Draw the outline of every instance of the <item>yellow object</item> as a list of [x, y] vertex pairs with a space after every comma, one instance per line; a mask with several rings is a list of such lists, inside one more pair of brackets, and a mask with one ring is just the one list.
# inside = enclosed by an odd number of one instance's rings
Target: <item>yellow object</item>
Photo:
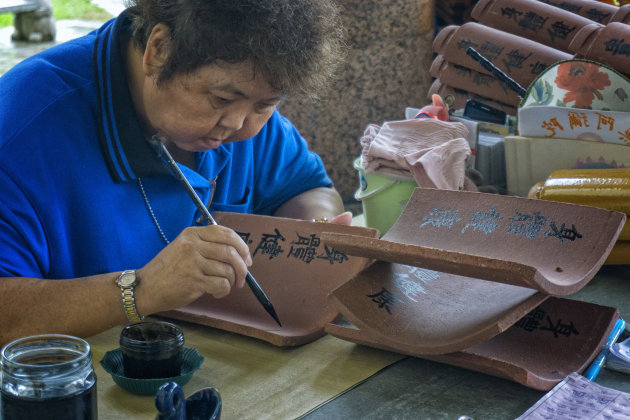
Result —
[[630, 264], [630, 241], [618, 240], [615, 244], [613, 248], [605, 261], [604, 265], [621, 265]]
[[630, 147], [626, 145], [587, 140], [515, 136], [506, 136], [505, 140], [505, 167], [507, 182], [507, 190], [510, 195], [525, 196], [532, 185], [539, 181], [545, 181], [554, 171], [596, 164], [609, 165], [613, 167], [623, 165], [630, 168]]
[[554, 171], [545, 181], [538, 194], [540, 199], [565, 202], [586, 205], [608, 209], [630, 214], [630, 167], [620, 169], [571, 169]]
[[[553, 171], [544, 183], [538, 183], [532, 187], [528, 195], [529, 198], [537, 198], [545, 200], [571, 203], [592, 206], [620, 212], [630, 215], [630, 168], [613, 168], [609, 169], [571, 169]], [[630, 240], [630, 225], [627, 221], [619, 237], [620, 240]]]

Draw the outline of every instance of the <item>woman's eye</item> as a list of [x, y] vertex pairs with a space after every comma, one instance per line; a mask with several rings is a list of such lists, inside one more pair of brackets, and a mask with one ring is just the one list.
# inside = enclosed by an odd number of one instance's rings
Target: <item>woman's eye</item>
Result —
[[262, 103], [257, 106], [258, 113], [259, 112], [265, 112], [270, 110], [276, 107], [276, 104], [274, 103]]
[[230, 105], [234, 100], [228, 97], [216, 95], [217, 94], [211, 94], [210, 93], [209, 98], [212, 104], [216, 107], [220, 107]]

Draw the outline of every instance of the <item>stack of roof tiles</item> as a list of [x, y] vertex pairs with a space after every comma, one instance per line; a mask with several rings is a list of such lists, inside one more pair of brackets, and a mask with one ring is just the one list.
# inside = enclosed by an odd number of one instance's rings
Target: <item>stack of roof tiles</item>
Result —
[[429, 72], [435, 79], [427, 95], [438, 94], [453, 101], [452, 108], [459, 109], [464, 107], [468, 99], [477, 99], [515, 116], [521, 97], [466, 53], [467, 47], [472, 47], [522, 87], [527, 88], [543, 70], [556, 62], [573, 58], [586, 58], [612, 67], [623, 73], [630, 73], [630, 24], [630, 5], [619, 7], [593, 0], [480, 0], [470, 13], [474, 20], [460, 25], [449, 25], [438, 33], [433, 43], [433, 51], [436, 55]]

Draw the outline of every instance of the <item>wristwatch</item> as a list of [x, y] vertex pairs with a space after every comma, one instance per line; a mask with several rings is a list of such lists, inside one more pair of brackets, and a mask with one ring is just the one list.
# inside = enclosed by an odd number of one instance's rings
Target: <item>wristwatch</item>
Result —
[[135, 270], [124, 270], [116, 280], [116, 284], [121, 288], [123, 308], [130, 323], [137, 323], [143, 321], [144, 317], [138, 314], [135, 302], [134, 291], [135, 287], [139, 282], [136, 276]]

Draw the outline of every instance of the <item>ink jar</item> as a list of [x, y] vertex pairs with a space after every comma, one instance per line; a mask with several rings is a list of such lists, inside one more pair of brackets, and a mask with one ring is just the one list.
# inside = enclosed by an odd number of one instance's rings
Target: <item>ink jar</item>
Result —
[[15, 419], [34, 420], [47, 419], [57, 420], [64, 419], [97, 419], [97, 391], [96, 376], [92, 366], [92, 356], [89, 344], [80, 338], [57, 334], [46, 334], [21, 338], [11, 342], [2, 348], [0, 359], [3, 367], [0, 376], [0, 419]]
[[182, 361], [181, 354], [184, 342], [183, 332], [177, 325], [167, 322], [154, 321], [156, 322], [142, 322], [129, 325], [123, 328], [120, 337], [120, 348], [122, 354], [124, 377], [139, 379], [170, 378], [179, 376], [181, 372]]

